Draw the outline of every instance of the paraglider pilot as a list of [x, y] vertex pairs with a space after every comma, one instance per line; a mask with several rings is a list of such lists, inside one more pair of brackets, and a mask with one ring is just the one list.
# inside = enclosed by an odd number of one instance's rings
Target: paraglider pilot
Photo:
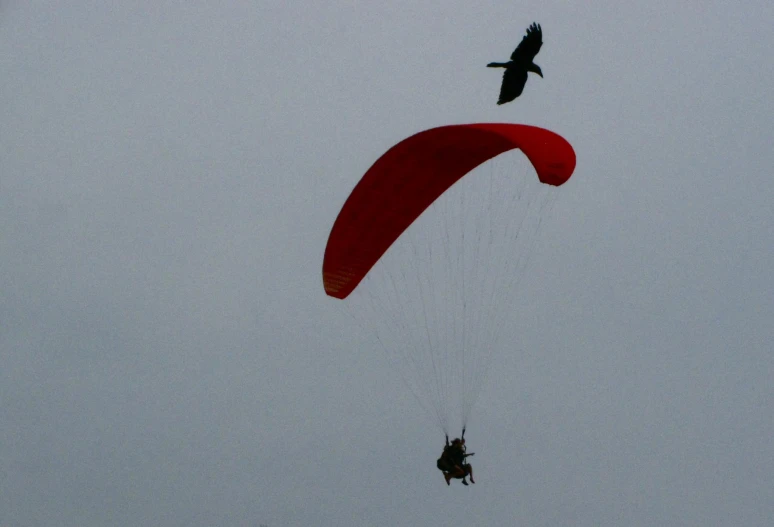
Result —
[[468, 484], [465, 477], [470, 477], [470, 481], [475, 484], [472, 466], [466, 462], [466, 458], [475, 454], [473, 453], [466, 453], [466, 447], [463, 432], [463, 437], [453, 439], [450, 444], [448, 434], [446, 437], [446, 443], [441, 456], [437, 461], [437, 468], [443, 472], [446, 483], [450, 485], [451, 479], [461, 479], [464, 486]]

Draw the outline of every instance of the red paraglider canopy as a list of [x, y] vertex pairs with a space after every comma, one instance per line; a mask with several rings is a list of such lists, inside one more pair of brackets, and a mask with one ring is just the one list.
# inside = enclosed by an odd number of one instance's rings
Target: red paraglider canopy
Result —
[[572, 146], [560, 136], [548, 130], [528, 125], [496, 123], [482, 123], [444, 126], [420, 132], [398, 143], [379, 158], [358, 183], [343, 206], [331, 230], [323, 260], [323, 281], [326, 294], [342, 300], [349, 295], [392, 244], [432, 203], [457, 181], [480, 164], [506, 151], [516, 148], [521, 149], [533, 165], [541, 182], [557, 186], [566, 182], [574, 171], [576, 159]]

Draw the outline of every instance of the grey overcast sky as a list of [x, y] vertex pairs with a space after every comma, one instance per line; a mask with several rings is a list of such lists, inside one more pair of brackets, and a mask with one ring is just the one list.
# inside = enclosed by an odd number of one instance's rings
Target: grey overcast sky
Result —
[[[620, 526], [774, 526], [774, 277], [774, 104], [774, 4], [769, 0], [611, 2], [521, 1], [137, 1], [133, 2], [6, 0], [0, 7], [0, 526], [404, 526], [419, 525]], [[360, 176], [388, 147], [408, 135], [438, 125], [482, 121], [527, 123], [555, 130], [573, 143], [579, 163], [542, 230], [510, 324], [511, 353], [497, 353], [474, 413], [469, 438], [478, 484], [446, 486], [434, 465], [444, 439], [396, 378], [386, 357], [322, 291], [320, 268], [327, 235], [339, 208]], [[531, 77], [521, 98], [498, 108], [499, 73], [484, 65], [507, 58], [532, 20], [543, 24], [544, 44], [537, 58], [546, 78]]]

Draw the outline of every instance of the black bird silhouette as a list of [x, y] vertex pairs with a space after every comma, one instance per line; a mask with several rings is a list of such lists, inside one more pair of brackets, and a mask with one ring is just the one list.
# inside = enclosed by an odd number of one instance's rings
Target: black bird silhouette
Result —
[[539, 24], [533, 23], [526, 31], [526, 35], [512, 54], [510, 62], [504, 63], [491, 62], [486, 66], [491, 67], [500, 67], [505, 68], [499, 96], [498, 105], [512, 101], [522, 93], [530, 71], [543, 77], [540, 67], [532, 62], [542, 46], [542, 30]]

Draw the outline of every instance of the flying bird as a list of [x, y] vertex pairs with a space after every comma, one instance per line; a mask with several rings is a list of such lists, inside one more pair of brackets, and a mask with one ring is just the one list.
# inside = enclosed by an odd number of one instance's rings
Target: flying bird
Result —
[[512, 101], [522, 93], [528, 77], [528, 72], [533, 72], [543, 77], [540, 67], [532, 62], [542, 46], [542, 30], [539, 24], [533, 23], [526, 31], [526, 35], [512, 54], [510, 62], [504, 63], [491, 62], [486, 66], [494, 68], [499, 67], [505, 68], [499, 96], [498, 105]]

